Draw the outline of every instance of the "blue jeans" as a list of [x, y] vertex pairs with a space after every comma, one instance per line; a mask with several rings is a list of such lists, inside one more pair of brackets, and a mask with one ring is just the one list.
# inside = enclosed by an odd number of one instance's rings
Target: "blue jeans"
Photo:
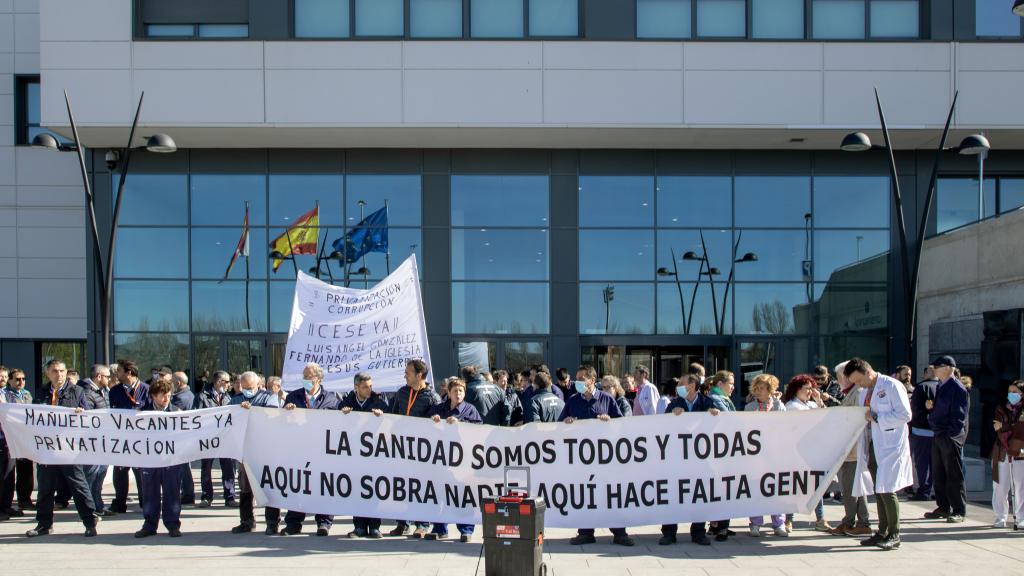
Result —
[[[817, 504], [814, 511], [816, 520], [822, 520], [824, 517], [823, 500]], [[786, 521], [792, 522], [795, 515], [791, 513], [786, 515]]]
[[[447, 536], [448, 532], [448, 524], [434, 523], [431, 532], [441, 536]], [[462, 524], [456, 524], [457, 529], [461, 535], [472, 535], [476, 525]]]
[[106, 465], [85, 466], [86, 479], [91, 489], [96, 511], [102, 511], [105, 507], [102, 498], [102, 491], [103, 485], [108, 468]]

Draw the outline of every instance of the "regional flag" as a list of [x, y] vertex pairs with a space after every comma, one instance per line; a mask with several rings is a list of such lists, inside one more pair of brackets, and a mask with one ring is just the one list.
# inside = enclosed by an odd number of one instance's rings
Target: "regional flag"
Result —
[[231, 271], [239, 256], [249, 258], [249, 241], [250, 237], [249, 222], [249, 209], [248, 202], [245, 203], [245, 214], [243, 224], [242, 233], [235, 250], [225, 272], [222, 282], [228, 278]]
[[[312, 210], [302, 215], [282, 234], [274, 239], [270, 244], [271, 251], [276, 252], [285, 257], [303, 254], [308, 255], [316, 255], [319, 236], [319, 228], [318, 205]], [[273, 269], [275, 273], [283, 262], [282, 258], [273, 258]]]

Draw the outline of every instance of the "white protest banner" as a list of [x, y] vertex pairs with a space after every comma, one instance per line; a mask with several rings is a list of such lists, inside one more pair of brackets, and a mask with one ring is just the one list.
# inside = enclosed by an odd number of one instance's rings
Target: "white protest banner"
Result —
[[301, 383], [303, 368], [308, 362], [315, 362], [325, 370], [323, 386], [330, 391], [345, 392], [353, 388], [353, 376], [360, 371], [369, 372], [373, 377], [375, 391], [395, 391], [403, 385], [406, 359], [421, 358], [430, 366], [429, 350], [415, 255], [412, 255], [384, 280], [368, 290], [333, 286], [302, 273], [298, 275], [282, 376], [286, 388], [297, 387]]
[[64, 465], [101, 464], [137, 467], [162, 467], [209, 458], [242, 459], [248, 412], [238, 407], [223, 407], [192, 411], [167, 412], [120, 410], [93, 410], [77, 413], [71, 408], [6, 403], [0, 405], [0, 424], [3, 428], [13, 458], [28, 458], [40, 464]]
[[864, 408], [834, 408], [799, 412], [660, 415], [607, 421], [585, 420], [570, 424], [544, 423], [508, 428], [460, 423], [435, 423], [428, 419], [330, 411], [253, 409], [247, 435], [248, 447], [244, 463], [258, 503], [286, 509], [315, 513], [458, 523], [480, 523], [481, 497], [498, 494], [505, 466], [531, 466], [533, 494], [544, 498], [548, 506], [545, 524], [554, 527], [616, 527], [720, 519], [809, 511], [817, 502], [865, 425]]

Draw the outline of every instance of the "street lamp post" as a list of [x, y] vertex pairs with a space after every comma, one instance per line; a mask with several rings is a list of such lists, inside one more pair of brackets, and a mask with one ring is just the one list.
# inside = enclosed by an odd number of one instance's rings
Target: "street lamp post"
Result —
[[[728, 299], [730, 287], [734, 281], [735, 269], [735, 264], [754, 262], [758, 261], [758, 255], [752, 252], [747, 252], [742, 257], [737, 259], [734, 254], [733, 264], [725, 288], [723, 299], [723, 303], [722, 312], [718, 329], [719, 334], [723, 334], [726, 314], [728, 307]], [[738, 249], [738, 241], [736, 247]]]
[[610, 305], [614, 298], [614, 292], [615, 288], [613, 284], [607, 284], [603, 291], [603, 298], [606, 308], [606, 335], [609, 331], [610, 323]]
[[116, 248], [117, 231], [124, 195], [124, 188], [133, 150], [142, 149], [157, 153], [171, 153], [178, 150], [174, 140], [166, 134], [154, 134], [146, 138], [147, 142], [144, 146], [134, 146], [135, 135], [142, 107], [144, 92], [140, 96], [126, 146], [114, 154], [114, 166], [118, 160], [122, 160], [109, 242], [106, 248], [106, 259], [102, 258], [102, 254], [95, 209], [95, 198], [92, 191], [84, 154], [86, 148], [81, 142], [67, 91], [65, 89], [64, 93], [74, 144], [70, 145], [61, 144], [53, 135], [46, 133], [38, 134], [32, 141], [33, 147], [62, 152], [77, 152], [86, 196], [87, 211], [94, 250], [94, 257], [97, 275], [99, 279], [102, 325], [102, 354], [104, 363], [108, 364], [112, 361], [110, 352], [112, 329], [113, 265]]
[[[943, 152], [952, 151], [967, 156], [985, 154], [991, 147], [986, 137], [980, 134], [965, 137], [959, 146], [946, 148], [946, 142], [957, 100], [958, 92], [954, 94], [934, 160], [925, 199], [918, 223], [913, 259], [911, 260], [903, 205], [893, 148], [877, 89], [875, 93], [877, 109], [885, 143], [881, 145], [872, 144], [870, 138], [862, 132], [851, 133], [844, 137], [840, 147], [842, 151], [857, 152], [872, 150], [883, 150], [887, 152], [893, 197], [895, 206], [900, 243], [905, 302], [904, 311], [907, 315], [908, 343], [908, 353], [912, 360], [916, 350], [916, 317], [920, 269], [923, 246], [936, 189], [939, 166]], [[1017, 0], [1017, 4], [1024, 4], [1024, 0]]]
[[678, 265], [676, 257], [675, 258], [674, 248], [670, 248], [673, 266], [673, 270], [671, 271], [664, 267], [657, 268], [657, 274], [660, 276], [674, 276], [677, 288], [681, 310], [682, 324], [684, 334], [688, 334], [686, 309], [685, 307], [683, 293], [681, 283], [679, 276]]

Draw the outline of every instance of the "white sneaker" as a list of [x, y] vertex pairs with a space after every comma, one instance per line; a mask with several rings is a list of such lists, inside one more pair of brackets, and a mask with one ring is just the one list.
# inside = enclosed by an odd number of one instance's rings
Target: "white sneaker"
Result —
[[750, 526], [749, 527], [749, 535], [752, 537], [761, 537], [760, 526], [755, 525], [752, 525]]
[[1004, 520], [996, 520], [992, 525], [993, 528], [1005, 528], [1006, 526], [1006, 521]]
[[787, 531], [785, 527], [776, 527], [778, 528], [774, 528], [774, 535], [778, 537], [789, 537], [790, 533]]

